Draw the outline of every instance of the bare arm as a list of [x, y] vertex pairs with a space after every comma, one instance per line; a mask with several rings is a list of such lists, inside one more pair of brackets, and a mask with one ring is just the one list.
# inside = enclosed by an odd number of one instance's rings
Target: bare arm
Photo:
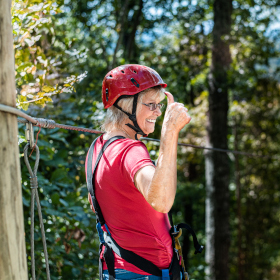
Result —
[[168, 100], [168, 105], [162, 128], [161, 137], [161, 141], [158, 162], [156, 168], [149, 166], [144, 167], [137, 172], [134, 177], [135, 185], [143, 195], [149, 204], [156, 210], [163, 213], [169, 212], [174, 202], [177, 185], [177, 145], [179, 132], [184, 126], [190, 122], [191, 118], [188, 114], [187, 110], [182, 104], [174, 102], [174, 98], [170, 93], [166, 92]]

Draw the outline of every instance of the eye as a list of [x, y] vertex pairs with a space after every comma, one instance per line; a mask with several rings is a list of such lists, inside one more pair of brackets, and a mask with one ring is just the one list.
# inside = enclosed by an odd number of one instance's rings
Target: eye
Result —
[[148, 104], [151, 110], [155, 110], [157, 106], [156, 103], [150, 103]]

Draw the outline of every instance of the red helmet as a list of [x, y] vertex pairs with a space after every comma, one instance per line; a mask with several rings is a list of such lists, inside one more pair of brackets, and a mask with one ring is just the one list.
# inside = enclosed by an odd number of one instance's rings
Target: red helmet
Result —
[[167, 85], [156, 71], [146, 66], [135, 64], [128, 64], [117, 67], [108, 72], [103, 81], [102, 88], [102, 99], [105, 109], [106, 109], [113, 105], [120, 96], [127, 95], [134, 95], [148, 88], [160, 85], [165, 88]]

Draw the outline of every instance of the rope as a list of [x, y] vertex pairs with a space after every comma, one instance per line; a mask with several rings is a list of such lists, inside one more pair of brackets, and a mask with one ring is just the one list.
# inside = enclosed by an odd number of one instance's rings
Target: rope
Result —
[[35, 198], [36, 200], [37, 208], [38, 212], [41, 231], [43, 247], [44, 249], [45, 262], [46, 266], [47, 279], [50, 280], [50, 274], [48, 256], [46, 240], [43, 220], [42, 215], [40, 202], [38, 193], [38, 189], [37, 172], [39, 163], [40, 155], [39, 149], [37, 145], [34, 146], [36, 150], [36, 158], [33, 172], [32, 170], [28, 159], [28, 149], [31, 145], [29, 143], [25, 145], [24, 150], [24, 160], [30, 175], [31, 200], [31, 264], [32, 276], [32, 280], [36, 280], [35, 267], [35, 261], [34, 238], [34, 218]]
[[[95, 134], [100, 134], [104, 133], [104, 132], [92, 129], [85, 128], [67, 125], [61, 124], [59, 124], [52, 120], [40, 118], [34, 118], [30, 116], [15, 108], [1, 104], [0, 105], [0, 111], [8, 112], [14, 114], [15, 114], [25, 119], [26, 120], [18, 119], [19, 124], [20, 123], [26, 123], [30, 122], [35, 126], [46, 128], [60, 128], [68, 130], [72, 130], [92, 133]], [[209, 150], [217, 152], [222, 152], [229, 153], [251, 157], [264, 158], [275, 158], [275, 156], [265, 155], [260, 155], [244, 152], [242, 152], [234, 150], [224, 149], [209, 147], [193, 145], [192, 144], [178, 143], [179, 146], [183, 146], [201, 149]], [[160, 140], [158, 139], [143, 137], [141, 137], [140, 140], [152, 141], [156, 142], [160, 142]]]

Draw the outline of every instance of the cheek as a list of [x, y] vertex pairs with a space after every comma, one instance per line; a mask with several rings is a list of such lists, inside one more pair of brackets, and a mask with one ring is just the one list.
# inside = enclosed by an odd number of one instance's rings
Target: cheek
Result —
[[141, 104], [137, 104], [136, 115], [137, 118], [141, 116], [143, 113], [143, 106]]
[[141, 123], [145, 122], [146, 116], [147, 115], [145, 110], [144, 110], [143, 106], [138, 106], [140, 107], [139, 110], [137, 106], [136, 114], [137, 122]]

